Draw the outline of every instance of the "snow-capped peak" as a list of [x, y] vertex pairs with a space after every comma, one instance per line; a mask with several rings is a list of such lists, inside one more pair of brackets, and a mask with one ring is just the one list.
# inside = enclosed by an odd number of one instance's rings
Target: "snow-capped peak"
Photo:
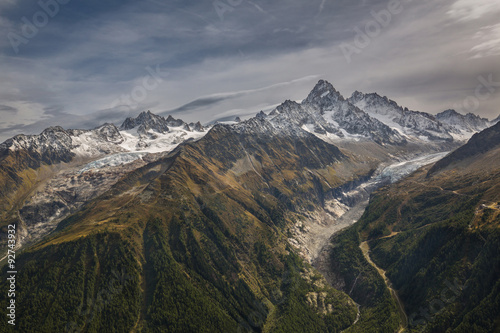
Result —
[[108, 142], [112, 142], [113, 143], [118, 144], [122, 143], [124, 139], [123, 138], [120, 134], [119, 130], [118, 129], [114, 124], [106, 123], [94, 129], [94, 132], [102, 139]]
[[[175, 119], [170, 116], [166, 119], [148, 111], [140, 113], [136, 118], [130, 117], [125, 120], [119, 129], [113, 124], [106, 123], [91, 130], [70, 129], [66, 130], [59, 126], [49, 127], [38, 135], [18, 135], [0, 144], [0, 155], [9, 154], [9, 151], [24, 150], [34, 159], [49, 164], [72, 161], [76, 157], [86, 160], [99, 158], [116, 154], [121, 154], [120, 161], [129, 161], [131, 156], [142, 156], [148, 153], [152, 153], [170, 151], [182, 142], [203, 137], [206, 133], [205, 129], [200, 122], [194, 123], [190, 126], [183, 121]], [[127, 155], [128, 151], [135, 154]]]
[[500, 123], [500, 114], [498, 117], [494, 119], [489, 123], [491, 123], [491, 127], [492, 126], [498, 123], [499, 121]]
[[312, 106], [323, 111], [330, 111], [333, 106], [337, 103], [345, 100], [343, 96], [334, 88], [332, 84], [324, 80], [320, 80], [309, 94], [306, 99], [302, 100], [302, 104]]
[[[329, 128], [321, 124], [326, 132], [333, 132], [340, 137], [351, 137], [351, 136], [368, 138], [378, 143], [383, 144], [387, 143], [394, 144], [401, 144], [406, 141], [400, 134], [375, 118], [372, 117], [348, 101], [327, 81], [320, 80], [305, 100], [300, 104], [303, 108], [313, 114], [320, 114], [325, 122], [328, 124]], [[319, 126], [313, 125], [317, 130]]]
[[159, 133], [165, 133], [169, 131], [168, 124], [166, 119], [160, 116], [156, 115], [152, 113], [148, 110], [140, 113], [136, 118], [128, 117], [123, 123], [120, 128], [120, 130], [130, 130], [137, 127], [137, 131], [140, 133], [145, 133], [149, 130], [155, 131]]
[[436, 115], [436, 118], [443, 123], [453, 126], [457, 128], [462, 131], [472, 133], [478, 132], [483, 130], [492, 125], [487, 119], [483, 118], [471, 113], [464, 115], [457, 112], [454, 110], [450, 109], [442, 112]]
[[[434, 116], [424, 112], [412, 111], [402, 107], [392, 100], [374, 93], [368, 94], [356, 91], [347, 100], [328, 81], [320, 80], [302, 102], [287, 100], [268, 114], [261, 111], [254, 118], [244, 121], [238, 118], [219, 127], [229, 126], [235, 131], [256, 135], [308, 135], [306, 131], [328, 141], [345, 140], [371, 140], [382, 145], [389, 144], [401, 145], [408, 142], [464, 140], [475, 132], [499, 121], [500, 117], [491, 123], [473, 114], [461, 115], [451, 109]], [[19, 135], [0, 144], [0, 156], [16, 150], [24, 149], [34, 158], [48, 163], [69, 162], [76, 156], [86, 159], [95, 159], [117, 153], [121, 154], [117, 161], [127, 161], [143, 154], [169, 151], [187, 140], [196, 140], [204, 136], [211, 127], [205, 129], [200, 122], [188, 124], [170, 115], [166, 118], [145, 110], [137, 116], [127, 118], [119, 128], [112, 124], [105, 124], [92, 130], [66, 130], [58, 126], [48, 128], [38, 135]], [[100, 164], [109, 164], [107, 160]]]
[[409, 139], [414, 140], [427, 140], [452, 141], [454, 137], [450, 134], [456, 131], [444, 125], [432, 115], [424, 112], [414, 111], [402, 107], [392, 100], [385, 96], [381, 96], [375, 93], [364, 94], [356, 90], [348, 100], [354, 105], [396, 130]]

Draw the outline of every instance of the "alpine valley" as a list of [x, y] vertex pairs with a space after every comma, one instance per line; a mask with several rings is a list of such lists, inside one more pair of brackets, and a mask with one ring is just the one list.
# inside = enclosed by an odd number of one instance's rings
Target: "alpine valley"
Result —
[[[409, 109], [375, 93], [356, 92], [346, 99], [329, 83], [321, 79], [302, 102], [287, 100], [267, 114], [262, 111], [250, 119], [207, 124], [191, 123], [145, 111], [118, 126], [108, 123], [91, 130], [50, 127], [38, 135], [18, 135], [0, 144], [0, 252], [3, 276], [8, 276], [8, 230], [16, 226], [16, 326], [8, 325], [9, 316], [3, 316], [0, 332], [418, 332], [500, 332], [500, 117], [493, 121], [448, 109], [436, 115]], [[11, 281], [0, 279], [0, 305], [4, 310], [11, 304], [7, 294]]]

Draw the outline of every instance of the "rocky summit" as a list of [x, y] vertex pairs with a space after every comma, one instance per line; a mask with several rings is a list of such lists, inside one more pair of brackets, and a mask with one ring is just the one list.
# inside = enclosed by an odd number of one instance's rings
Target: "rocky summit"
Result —
[[[406, 108], [384, 96], [356, 92], [346, 99], [328, 81], [320, 80], [302, 101], [286, 100], [269, 112], [246, 118], [236, 115], [219, 122], [204, 125], [146, 111], [124, 120], [121, 125], [105, 124], [93, 129], [67, 129], [51, 126], [38, 135], [18, 135], [0, 144], [0, 221], [3, 264], [8, 258], [9, 228], [15, 228], [18, 291], [16, 302], [19, 332], [383, 332], [426, 331], [490, 332], [498, 328], [499, 316], [498, 226], [500, 194], [498, 187], [499, 125], [472, 114], [462, 115], [450, 109], [435, 116]], [[5, 310], [9, 301], [6, 293], [0, 293], [0, 304]], [[0, 281], [2, 291], [9, 288], [7, 279]], [[441, 300], [439, 311], [432, 311], [436, 299]], [[0, 332], [9, 332], [2, 324]]]

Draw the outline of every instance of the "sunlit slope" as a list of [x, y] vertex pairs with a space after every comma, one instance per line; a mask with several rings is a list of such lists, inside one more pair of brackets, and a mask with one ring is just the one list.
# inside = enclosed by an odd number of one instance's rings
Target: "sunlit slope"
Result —
[[[367, 267], [367, 262], [361, 259], [361, 251], [356, 248], [362, 240], [368, 240], [371, 258], [379, 267], [383, 268], [403, 303], [411, 329], [432, 332], [492, 332], [500, 329], [500, 172], [500, 126], [497, 125], [474, 136], [469, 143], [434, 165], [422, 168], [409, 177], [397, 183], [383, 188], [373, 194], [369, 205], [360, 221], [334, 240], [348, 245], [343, 248], [336, 247], [331, 258], [339, 279], [345, 282], [344, 291], [348, 290], [355, 301], [370, 309], [374, 294], [366, 291], [380, 289], [380, 279], [371, 278], [371, 272], [358, 267]], [[348, 246], [355, 254], [350, 256], [357, 261], [349, 259], [345, 250]], [[479, 151], [473, 148], [480, 146]]]
[[[356, 319], [357, 309], [353, 301], [345, 294], [327, 286], [323, 278], [302, 261], [287, 244], [287, 226], [301, 215], [302, 210], [321, 209], [323, 197], [329, 189], [372, 172], [377, 161], [358, 163], [334, 146], [326, 143], [311, 135], [254, 137], [220, 125], [198, 142], [183, 145], [166, 157], [130, 173], [103, 195], [85, 205], [81, 211], [62, 222], [57, 232], [43, 242], [28, 250], [18, 259], [19, 295], [19, 325], [26, 331], [49, 332], [60, 331], [68, 321], [84, 331], [125, 331], [162, 332], [193, 331], [202, 332], [235, 331], [239, 328], [273, 332], [334, 332], [349, 327]], [[116, 272], [124, 271], [128, 278], [116, 292], [107, 293], [107, 283]], [[109, 315], [95, 315], [91, 304], [99, 304], [99, 294], [119, 299], [119, 304], [103, 301], [102, 307]], [[52, 317], [53, 308], [63, 298], [71, 297], [72, 301], [58, 310], [57, 320]], [[115, 327], [105, 320], [111, 316], [121, 324]], [[42, 281], [50, 281], [50, 290], [45, 291], [47, 284]], [[29, 308], [23, 299], [31, 301]]]

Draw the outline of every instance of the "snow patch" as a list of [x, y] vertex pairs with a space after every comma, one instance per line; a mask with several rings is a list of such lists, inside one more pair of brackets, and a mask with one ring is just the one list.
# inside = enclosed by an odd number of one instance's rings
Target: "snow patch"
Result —
[[208, 130], [204, 132], [191, 132], [186, 130], [182, 127], [171, 127], [167, 133], [159, 133], [150, 129], [146, 134], [138, 134], [135, 129], [119, 131], [125, 141], [119, 145], [124, 149], [133, 152], [141, 152], [154, 153], [171, 151], [177, 147], [180, 144], [190, 139], [197, 140], [207, 134]]
[[129, 152], [127, 153], [122, 153], [116, 154], [109, 156], [103, 158], [89, 163], [79, 170], [79, 174], [90, 170], [99, 169], [107, 167], [114, 167], [127, 164], [139, 159], [140, 159], [148, 153], [137, 153]]

